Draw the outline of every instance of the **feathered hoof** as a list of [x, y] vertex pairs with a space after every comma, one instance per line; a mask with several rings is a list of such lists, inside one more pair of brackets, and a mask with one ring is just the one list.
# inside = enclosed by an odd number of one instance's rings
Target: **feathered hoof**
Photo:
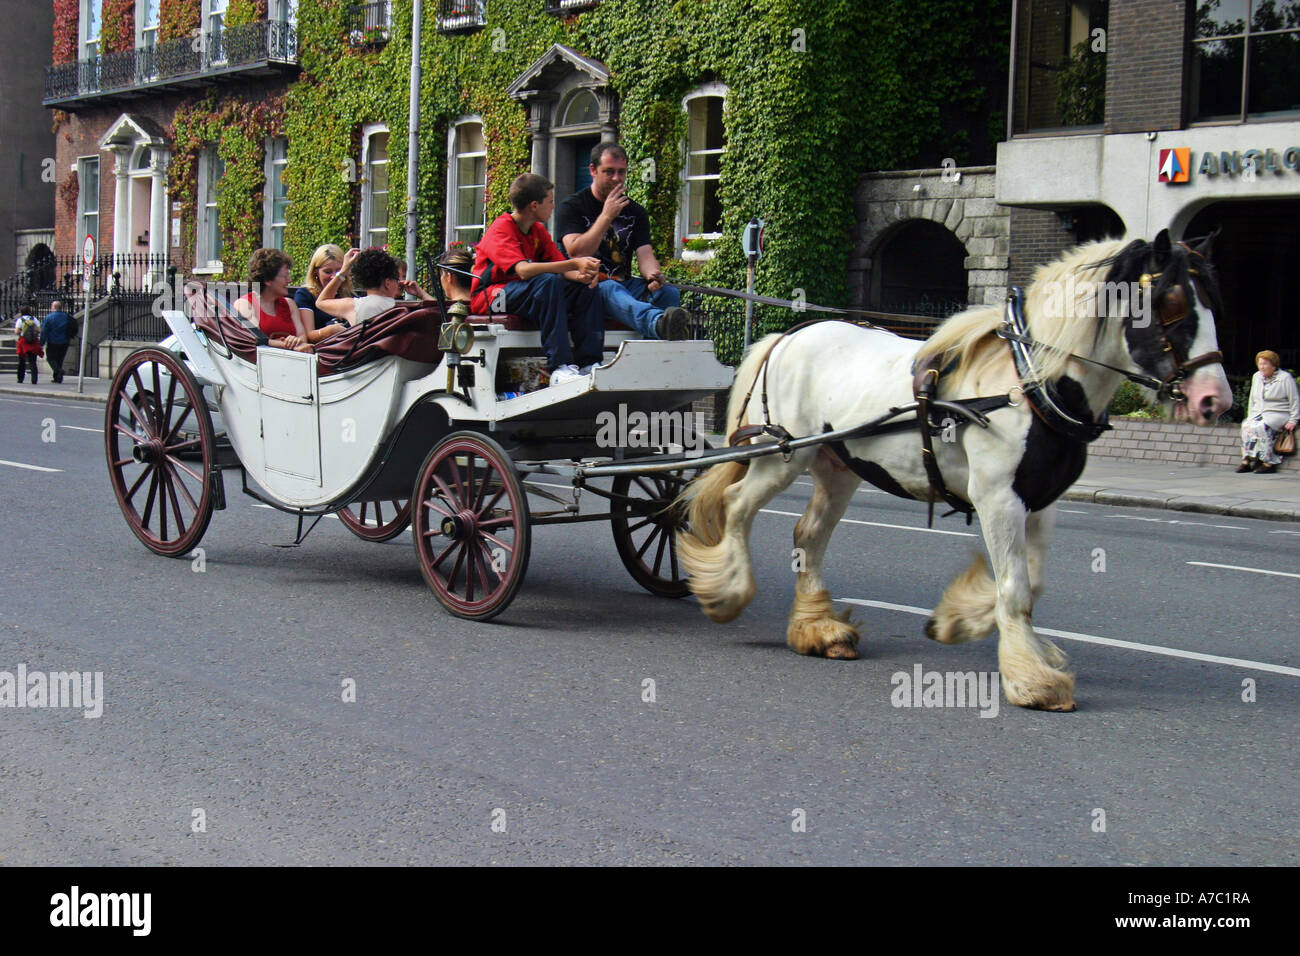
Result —
[[1077, 709], [1074, 697], [1074, 675], [1063, 672], [1054, 672], [1033, 686], [1010, 678], [1004, 673], [1002, 677], [1004, 691], [1007, 699], [1010, 703], [1030, 709], [1060, 712], [1073, 712]]
[[837, 613], [833, 609], [828, 594], [823, 591], [809, 598], [798, 599], [787, 629], [787, 643], [792, 650], [805, 655], [848, 660], [857, 659], [859, 655], [856, 649], [860, 636], [846, 609]]
[[944, 612], [941, 608], [927, 620], [924, 626], [924, 633], [930, 639], [943, 644], [959, 644], [987, 638], [987, 633], [977, 633], [967, 620], [958, 616]]
[[727, 623], [738, 617], [748, 603], [735, 600], [714, 599], [706, 600], [700, 597], [700, 606], [705, 616], [715, 623]]

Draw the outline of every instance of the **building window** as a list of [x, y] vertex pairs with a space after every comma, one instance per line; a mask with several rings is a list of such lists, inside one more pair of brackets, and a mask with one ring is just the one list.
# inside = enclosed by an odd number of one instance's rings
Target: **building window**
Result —
[[392, 10], [390, 0], [372, 0], [372, 2], [351, 4], [348, 11], [349, 43], [355, 47], [363, 47], [380, 45], [387, 42], [391, 37]]
[[454, 125], [449, 135], [448, 232], [448, 242], [475, 243], [482, 237], [485, 227], [486, 154], [481, 121], [477, 116], [465, 118]]
[[222, 240], [219, 225], [218, 205], [220, 181], [224, 173], [224, 164], [215, 147], [208, 147], [199, 157], [199, 191], [197, 241], [195, 264], [197, 268], [218, 269], [222, 268], [220, 260], [222, 249]]
[[376, 127], [364, 136], [362, 164], [364, 172], [361, 208], [360, 238], [362, 247], [385, 247], [388, 241], [389, 211], [388, 195], [389, 189], [389, 134], [386, 128]]
[[226, 59], [224, 47], [224, 24], [227, 8], [228, 0], [204, 0], [207, 7], [207, 36], [208, 62], [213, 63], [223, 63]]
[[687, 114], [687, 135], [681, 230], [682, 238], [719, 235], [723, 210], [718, 195], [722, 157], [725, 152], [724, 117], [725, 88], [715, 84], [689, 95], [684, 103]]
[[1192, 48], [1191, 101], [1194, 120], [1243, 121], [1247, 118], [1300, 113], [1300, 0], [1197, 0]]
[[1104, 120], [1106, 65], [1106, 36], [1109, 4], [1104, 0], [1019, 0], [1015, 29], [1013, 115], [1013, 133], [1101, 125]]
[[93, 236], [98, 244], [99, 236], [99, 196], [100, 190], [99, 167], [99, 158], [80, 158], [77, 168], [79, 186], [78, 201], [78, 227], [77, 244], [78, 250], [87, 235]]
[[564, 16], [572, 15], [587, 10], [592, 9], [599, 5], [600, 0], [545, 0], [544, 9], [547, 13]]
[[137, 38], [137, 46], [140, 51], [139, 72], [143, 79], [156, 78], [157, 72], [154, 56], [157, 46], [160, 0], [137, 0], [136, 21], [138, 31]]
[[94, 60], [99, 57], [102, 25], [102, 0], [83, 0], [83, 16], [82, 21], [84, 26], [83, 49], [83, 58], [87, 60]]
[[264, 194], [264, 234], [263, 245], [270, 248], [283, 249], [289, 204], [284, 179], [284, 171], [288, 161], [286, 137], [269, 138], [266, 143], [266, 184]]

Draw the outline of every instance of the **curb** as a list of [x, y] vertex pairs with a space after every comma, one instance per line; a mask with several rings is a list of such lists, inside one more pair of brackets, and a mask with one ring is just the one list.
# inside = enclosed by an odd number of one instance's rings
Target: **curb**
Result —
[[1300, 505], [1281, 501], [1166, 495], [1156, 493], [1113, 489], [1084, 488], [1072, 487], [1063, 494], [1060, 500], [1066, 500], [1116, 506], [1133, 507], [1235, 517], [1294, 522], [1300, 522]]
[[30, 387], [0, 386], [0, 394], [51, 399], [58, 399], [83, 402], [106, 404], [108, 396], [88, 393], [69, 392], [48, 390], [37, 386]]

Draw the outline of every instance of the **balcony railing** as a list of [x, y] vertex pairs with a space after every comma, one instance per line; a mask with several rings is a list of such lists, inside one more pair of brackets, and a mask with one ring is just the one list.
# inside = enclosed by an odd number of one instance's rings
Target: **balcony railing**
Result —
[[471, 32], [486, 26], [486, 0], [439, 0], [437, 22], [437, 28], [440, 33], [450, 34]]
[[571, 15], [599, 6], [600, 0], [545, 0], [544, 12], [556, 15]]
[[391, 37], [391, 25], [392, 21], [391, 0], [378, 0], [374, 2], [354, 4], [348, 10], [348, 37], [350, 45], [354, 47], [378, 46], [387, 42]]
[[259, 68], [274, 64], [293, 65], [297, 63], [296, 32], [294, 24], [278, 20], [266, 20], [209, 33], [162, 42], [155, 45], [47, 67], [44, 106], [56, 105], [148, 87], [166, 86], [208, 75]]

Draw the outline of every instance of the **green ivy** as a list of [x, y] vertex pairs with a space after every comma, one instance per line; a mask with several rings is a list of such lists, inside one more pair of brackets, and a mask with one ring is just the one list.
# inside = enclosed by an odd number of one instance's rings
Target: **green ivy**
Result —
[[133, 49], [135, 44], [135, 0], [103, 0], [101, 16], [101, 46], [105, 53], [121, 52]]
[[187, 36], [199, 28], [201, 19], [201, 0], [160, 0], [158, 37], [160, 42]]

